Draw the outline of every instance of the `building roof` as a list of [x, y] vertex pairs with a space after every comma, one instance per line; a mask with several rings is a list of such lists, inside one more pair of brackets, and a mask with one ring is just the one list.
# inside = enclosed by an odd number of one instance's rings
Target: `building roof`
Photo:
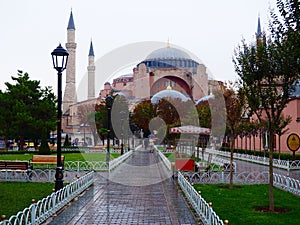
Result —
[[67, 29], [70, 30], [75, 30], [74, 20], [73, 17], [72, 11], [71, 11], [68, 25]]
[[152, 68], [186, 68], [197, 67], [199, 64], [190, 57], [189, 54], [179, 49], [167, 46], [168, 47], [158, 49], [152, 52], [147, 56], [145, 60], [140, 63], [144, 63], [147, 67]]
[[154, 51], [149, 54], [146, 58], [146, 60], [150, 60], [165, 59], [191, 59], [191, 57], [185, 52], [179, 49], [170, 47], [164, 47], [166, 48], [161, 48]]

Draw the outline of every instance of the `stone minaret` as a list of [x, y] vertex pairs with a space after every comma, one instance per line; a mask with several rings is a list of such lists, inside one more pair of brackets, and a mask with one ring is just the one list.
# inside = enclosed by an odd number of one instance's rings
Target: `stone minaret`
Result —
[[90, 46], [88, 58], [88, 68], [87, 66], [88, 74], [88, 99], [94, 99], [95, 97], [95, 72], [94, 57], [94, 53], [92, 41], [91, 40]]
[[68, 110], [70, 105], [75, 103], [77, 102], [76, 91], [76, 81], [75, 77], [76, 71], [76, 48], [77, 44], [75, 42], [75, 28], [72, 11], [71, 12], [67, 29], [67, 39], [66, 48], [69, 53], [68, 64], [67, 63], [66, 74], [66, 82], [63, 100], [63, 113], [67, 111]]

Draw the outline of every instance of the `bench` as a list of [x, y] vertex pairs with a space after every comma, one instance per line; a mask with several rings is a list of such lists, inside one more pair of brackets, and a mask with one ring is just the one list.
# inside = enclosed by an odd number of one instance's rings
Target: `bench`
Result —
[[3, 171], [9, 171], [24, 172], [22, 171], [28, 172], [30, 170], [29, 163], [26, 161], [0, 161], [0, 170]]
[[[57, 164], [57, 156], [55, 155], [33, 155], [31, 161], [30, 159], [30, 164]], [[63, 166], [64, 163], [64, 156], [61, 156], [61, 162]]]

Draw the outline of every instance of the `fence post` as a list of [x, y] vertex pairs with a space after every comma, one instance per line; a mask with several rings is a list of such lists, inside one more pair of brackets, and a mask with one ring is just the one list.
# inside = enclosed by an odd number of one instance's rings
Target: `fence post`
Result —
[[31, 204], [32, 202], [31, 206], [33, 207], [30, 207], [31, 211], [30, 214], [31, 212], [31, 224], [34, 225], [36, 224], [36, 206], [35, 199], [32, 199]]
[[290, 180], [292, 180], [288, 177], [286, 177], [286, 182], [288, 191], [290, 188]]
[[221, 177], [222, 183], [226, 183], [224, 181], [224, 170], [222, 170]]
[[212, 212], [212, 202], [207, 203], [209, 204], [209, 211], [208, 220], [208, 224], [211, 225], [212, 220], [211, 222]]

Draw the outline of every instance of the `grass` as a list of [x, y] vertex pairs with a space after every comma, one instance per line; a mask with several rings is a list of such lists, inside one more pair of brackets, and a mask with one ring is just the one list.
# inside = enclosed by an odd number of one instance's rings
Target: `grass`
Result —
[[[65, 156], [65, 162], [68, 161], [101, 161], [105, 162], [106, 160], [106, 154], [104, 153], [63, 153], [61, 154]], [[32, 159], [32, 155], [36, 154], [38, 153], [28, 153], [24, 154], [10, 154], [0, 155], [0, 160], [15, 160], [28, 161]], [[45, 165], [47, 164], [36, 164], [32, 167], [36, 169], [38, 168], [40, 169], [51, 168], [56, 168], [56, 164]], [[110, 153], [110, 160], [112, 160], [120, 156], [120, 154], [118, 153]], [[57, 154], [52, 154], [55, 155]]]
[[[61, 154], [65, 156], [65, 161], [105, 161], [106, 159], [106, 154], [104, 153], [63, 153]], [[36, 153], [27, 153], [25, 154], [12, 154], [0, 155], [0, 160], [21, 160], [28, 161], [32, 159], [32, 155], [38, 154]], [[110, 156], [111, 160], [120, 156], [120, 154], [116, 153], [111, 153]]]
[[203, 198], [208, 202], [212, 202], [214, 210], [220, 218], [224, 221], [225, 219], [229, 220], [229, 225], [256, 225], [260, 224], [267, 225], [300, 225], [300, 219], [299, 215], [300, 207], [300, 198], [290, 193], [285, 192], [278, 189], [274, 188], [274, 192], [275, 208], [283, 208], [287, 210], [287, 212], [281, 213], [272, 213], [256, 211], [254, 207], [268, 207], [269, 203], [269, 185], [235, 185], [233, 189], [229, 189], [223, 184], [214, 185], [212, 184], [195, 184], [195, 190], [200, 190]]
[[0, 182], [0, 215], [6, 215], [7, 220], [11, 216], [17, 214], [18, 211], [22, 211], [25, 208], [30, 206], [32, 198], [36, 200], [36, 202], [52, 193], [52, 189], [54, 188], [54, 183], [36, 183], [14, 182]]
[[173, 153], [164, 153], [165, 157], [168, 158], [169, 161], [171, 162], [175, 162], [175, 154]]

